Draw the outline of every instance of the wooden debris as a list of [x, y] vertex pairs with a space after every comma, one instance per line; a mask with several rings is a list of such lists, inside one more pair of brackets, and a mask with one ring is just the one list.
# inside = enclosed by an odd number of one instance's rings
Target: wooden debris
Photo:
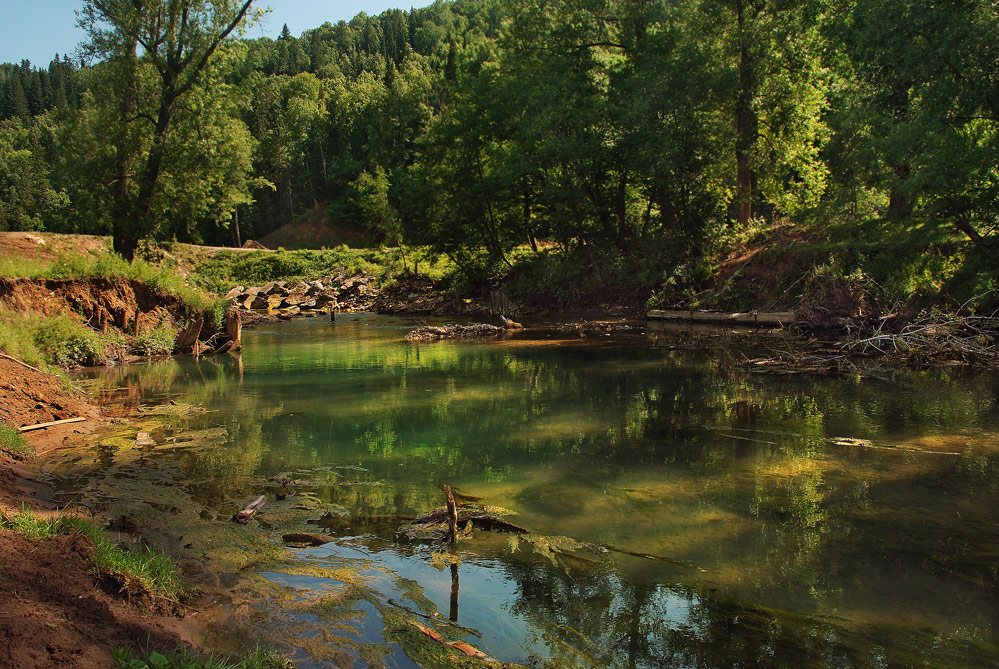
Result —
[[179, 353], [190, 353], [195, 350], [202, 330], [204, 321], [202, 316], [194, 317], [176, 338], [174, 350]]
[[0, 352], [0, 358], [6, 359], [29, 369], [40, 373], [45, 374], [45, 372], [22, 361], [9, 355]]
[[486, 653], [463, 641], [446, 641], [444, 637], [440, 633], [433, 629], [411, 620], [410, 624], [422, 633], [434, 640], [442, 644], [455, 649], [463, 653], [467, 656], [476, 658], [486, 662], [499, 663], [496, 659], [489, 657]]
[[326, 535], [301, 532], [296, 532], [292, 533], [286, 533], [281, 536], [286, 543], [293, 544], [316, 546], [320, 546], [335, 541], [334, 537]]
[[226, 313], [226, 317], [225, 330], [230, 339], [232, 344], [229, 350], [233, 351], [237, 351], [241, 349], [241, 342], [242, 320], [239, 309], [231, 306]]
[[403, 610], [412, 615], [421, 617], [425, 619], [438, 621], [440, 623], [451, 626], [478, 637], [482, 638], [482, 632], [473, 628], [466, 627], [443, 617], [440, 613], [427, 614], [420, 612], [400, 603], [394, 599], [390, 598], [387, 601], [388, 604]]
[[482, 323], [476, 323], [468, 325], [449, 324], [440, 326], [423, 326], [415, 329], [406, 335], [405, 339], [409, 341], [435, 341], [447, 339], [487, 338], [502, 335], [505, 331], [503, 327]]
[[18, 427], [19, 432], [26, 432], [50, 427], [58, 425], [80, 422], [87, 420], [86, 417], [76, 417], [70, 418]]
[[232, 515], [231, 521], [246, 525], [257, 512], [263, 505], [266, 500], [265, 496], [260, 496], [243, 509]]
[[448, 524], [449, 540], [452, 550], [456, 549], [458, 536], [458, 514], [455, 500], [450, 486], [445, 484], [444, 488], [446, 500], [448, 519]]
[[649, 310], [646, 315], [647, 319], [660, 320], [689, 321], [693, 322], [775, 327], [781, 327], [795, 323], [796, 319], [793, 312], [739, 312], [731, 313], [707, 311]]
[[508, 318], [501, 314], [500, 317], [504, 325], [504, 329], [522, 329], [525, 327], [520, 323]]

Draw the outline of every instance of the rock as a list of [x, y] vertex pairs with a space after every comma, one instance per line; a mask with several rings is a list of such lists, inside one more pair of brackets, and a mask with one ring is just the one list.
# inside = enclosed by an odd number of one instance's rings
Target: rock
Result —
[[268, 297], [268, 309], [276, 309], [280, 307], [284, 302], [286, 298], [282, 295], [273, 295]]
[[246, 291], [245, 286], [236, 286], [226, 293], [225, 299], [230, 300], [234, 299]]
[[249, 309], [264, 309], [269, 308], [269, 302], [267, 297], [263, 294], [259, 294], [255, 296], [250, 301]]
[[312, 309], [316, 307], [317, 303], [316, 299], [310, 299], [302, 302], [298, 305], [300, 309]]
[[260, 289], [260, 292], [269, 295], [274, 295], [285, 292], [286, 282], [282, 281], [273, 281], [268, 283]]
[[315, 295], [319, 293], [324, 290], [325, 286], [322, 281], [317, 280], [313, 281], [309, 284], [309, 294]]

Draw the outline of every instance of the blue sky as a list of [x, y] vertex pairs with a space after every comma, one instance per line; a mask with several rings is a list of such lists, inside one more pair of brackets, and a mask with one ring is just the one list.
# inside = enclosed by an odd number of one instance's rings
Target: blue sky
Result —
[[[82, 5], [81, 0], [0, 0], [0, 14], [4, 17], [0, 27], [0, 62], [18, 62], [26, 58], [37, 66], [46, 66], [55, 54], [71, 53], [83, 37], [82, 31], [75, 26], [76, 18], [74, 11]], [[334, 22], [352, 17], [362, 11], [372, 15], [394, 7], [406, 9], [428, 5], [431, 0], [373, 0], [369, 1], [347, 0], [324, 2], [320, 0], [259, 0], [253, 4], [273, 9], [262, 22], [250, 30], [248, 36], [255, 37], [262, 36], [277, 37], [283, 24], [287, 23], [292, 33], [297, 36], [307, 29], [316, 27], [327, 21]]]

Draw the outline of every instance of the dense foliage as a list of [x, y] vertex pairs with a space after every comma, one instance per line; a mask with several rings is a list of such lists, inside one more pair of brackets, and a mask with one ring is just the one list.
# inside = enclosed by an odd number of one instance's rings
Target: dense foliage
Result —
[[0, 65], [0, 228], [114, 233], [116, 246], [128, 255], [145, 236], [225, 244], [261, 236], [306, 215], [365, 230], [372, 241], [425, 246], [447, 256], [471, 278], [488, 282], [507, 272], [517, 247], [579, 267], [628, 267], [645, 286], [663, 282], [663, 270], [696, 263], [720, 237], [759, 218], [854, 225], [883, 220], [916, 236], [935, 229], [958, 231], [976, 247], [989, 248], [999, 231], [999, 53], [999, 18], [990, 2], [774, 0], [439, 0], [428, 7], [324, 24], [295, 38], [286, 28], [277, 39], [240, 39], [232, 26], [254, 20], [247, 4], [230, 0], [157, 0], [164, 16], [198, 17], [193, 30], [174, 32], [127, 2], [86, 2], [82, 17], [92, 34], [80, 54], [93, 56], [81, 67], [57, 56], [47, 68]]

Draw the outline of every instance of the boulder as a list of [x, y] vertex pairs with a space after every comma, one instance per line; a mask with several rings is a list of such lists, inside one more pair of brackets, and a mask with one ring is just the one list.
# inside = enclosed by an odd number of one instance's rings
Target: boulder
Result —
[[235, 299], [246, 291], [246, 288], [243, 286], [236, 286], [227, 292], [224, 299], [230, 300]]
[[287, 283], [283, 281], [273, 281], [268, 283], [260, 289], [260, 292], [269, 295], [274, 295], [285, 292]]
[[257, 294], [247, 301], [250, 303], [247, 306], [248, 309], [265, 309], [269, 307], [269, 302], [267, 296], [262, 294]]

